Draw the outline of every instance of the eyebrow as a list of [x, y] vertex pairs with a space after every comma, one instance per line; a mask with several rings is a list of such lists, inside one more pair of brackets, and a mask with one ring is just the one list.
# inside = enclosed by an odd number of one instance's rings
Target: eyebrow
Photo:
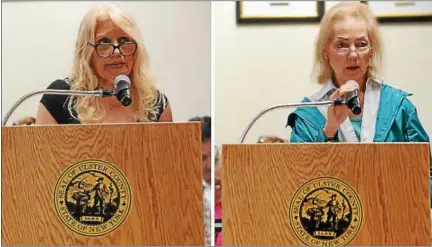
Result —
[[[111, 41], [113, 40], [106, 35], [102, 35], [104, 36], [96, 36], [95, 39], [96, 42], [99, 42], [104, 39], [107, 39]], [[121, 39], [125, 39], [125, 38], [129, 40], [134, 40], [130, 37], [126, 36], [122, 36], [118, 38], [117, 41], [120, 41]]]
[[[336, 37], [338, 39], [348, 40], [350, 39], [343, 37], [338, 37], [340, 36]], [[360, 36], [362, 37], [356, 38], [357, 39], [355, 40], [366, 39], [366, 36]]]

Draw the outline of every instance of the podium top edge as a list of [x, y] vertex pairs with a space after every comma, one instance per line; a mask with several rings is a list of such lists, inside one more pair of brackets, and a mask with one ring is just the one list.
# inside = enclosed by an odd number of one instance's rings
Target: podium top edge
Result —
[[31, 128], [44, 127], [63, 127], [61, 128], [68, 127], [86, 127], [107, 126], [127, 126], [148, 125], [201, 125], [201, 123], [196, 121], [179, 121], [177, 122], [142, 122], [120, 123], [106, 123], [84, 124], [55, 124], [33, 125], [12, 125], [2, 126], [2, 130], [4, 128], [23, 128], [27, 127]]
[[226, 147], [247, 146], [277, 146], [298, 145], [426, 145], [428, 146], [432, 144], [429, 142], [376, 142], [360, 143], [362, 142], [357, 143], [349, 142], [351, 143], [343, 142], [336, 142], [334, 143], [241, 143], [236, 143], [222, 144], [222, 147]]

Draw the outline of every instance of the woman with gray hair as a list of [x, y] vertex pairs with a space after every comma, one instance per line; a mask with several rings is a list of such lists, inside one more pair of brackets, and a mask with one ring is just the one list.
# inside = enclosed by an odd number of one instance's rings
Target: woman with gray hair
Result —
[[145, 48], [137, 25], [132, 18], [120, 10], [117, 6], [110, 4], [100, 4], [93, 8], [86, 14], [81, 23], [77, 38], [73, 68], [69, 78], [55, 81], [47, 88], [65, 90], [81, 90], [114, 89], [114, 79], [120, 75], [128, 76], [132, 82], [130, 90], [132, 101], [130, 107], [125, 107], [114, 97], [103, 98], [87, 96], [44, 95], [40, 102], [36, 119], [36, 124], [63, 124], [112, 123], [172, 121], [172, 113], [167, 97], [157, 89], [149, 70], [149, 57]]
[[[346, 105], [341, 105], [326, 107], [315, 107], [298, 109], [288, 117], [288, 124], [292, 129], [290, 142], [418, 142], [429, 142], [429, 137], [419, 121], [416, 108], [408, 98], [411, 94], [390, 86], [378, 78], [382, 52], [382, 44], [376, 19], [367, 5], [359, 2], [344, 2], [336, 5], [326, 13], [321, 22], [315, 52], [315, 57], [317, 76], [317, 82], [323, 85], [321, 89], [313, 95], [305, 98], [302, 102], [319, 101], [345, 98], [351, 92], [358, 90], [362, 114], [355, 115]], [[358, 85], [349, 83], [350, 79], [356, 81]]]

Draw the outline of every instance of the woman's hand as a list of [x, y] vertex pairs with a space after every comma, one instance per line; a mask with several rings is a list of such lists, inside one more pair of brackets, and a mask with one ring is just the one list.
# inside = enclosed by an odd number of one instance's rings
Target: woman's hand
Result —
[[[350, 113], [350, 109], [345, 105], [338, 105], [334, 106], [329, 106], [327, 116], [327, 121], [325, 126], [323, 130], [325, 136], [331, 138], [335, 136], [338, 128], [346, 119]], [[357, 86], [344, 84], [338, 89], [329, 97], [332, 99], [336, 99], [345, 98], [349, 92], [351, 92], [357, 89]]]

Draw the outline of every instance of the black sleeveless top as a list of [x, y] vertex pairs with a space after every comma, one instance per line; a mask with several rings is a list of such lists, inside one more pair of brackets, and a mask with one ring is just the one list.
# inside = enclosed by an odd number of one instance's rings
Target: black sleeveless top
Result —
[[[59, 124], [80, 124], [80, 121], [74, 117], [78, 117], [74, 109], [72, 109], [73, 117], [72, 117], [69, 111], [68, 107], [70, 96], [68, 95], [60, 95], [44, 94], [40, 101], [46, 108], [53, 117], [57, 122]], [[167, 97], [162, 93], [159, 90], [156, 103], [157, 111], [156, 118], [148, 115], [149, 121], [153, 122], [157, 122], [168, 104], [169, 103]], [[70, 90], [70, 85], [67, 83], [68, 79], [64, 80], [59, 79], [51, 83], [48, 87], [48, 89], [65, 90]]]

